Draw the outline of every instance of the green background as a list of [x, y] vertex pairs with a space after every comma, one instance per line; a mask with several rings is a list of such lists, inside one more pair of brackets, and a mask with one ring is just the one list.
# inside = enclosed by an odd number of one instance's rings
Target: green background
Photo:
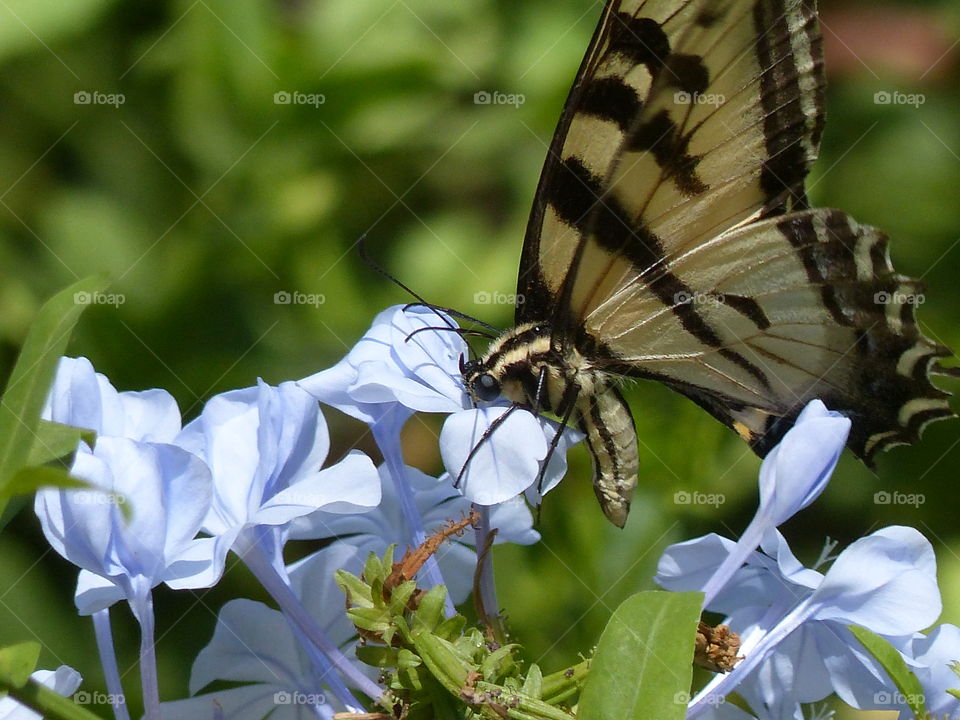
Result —
[[[359, 261], [354, 243], [366, 233], [372, 256], [424, 297], [507, 328], [512, 306], [478, 303], [475, 293], [513, 293], [520, 243], [542, 160], [569, 86], [599, 14], [600, 4], [586, 0], [188, 0], [139, 4], [98, 0], [4, 0], [0, 10], [0, 374], [6, 377], [35, 309], [51, 293], [90, 272], [110, 271], [124, 304], [90, 308], [72, 341], [70, 354], [86, 356], [121, 389], [167, 388], [189, 420], [212, 394], [264, 380], [274, 383], [305, 376], [337, 362], [380, 309], [409, 298]], [[828, 119], [822, 154], [809, 182], [815, 204], [839, 207], [891, 234], [895, 267], [929, 285], [919, 321], [928, 336], [958, 348], [960, 205], [960, 90], [955, 42], [960, 35], [960, 7], [950, 2], [861, 4], [822, 1], [828, 49]], [[641, 487], [626, 531], [607, 526], [592, 497], [586, 453], [574, 451], [570, 477], [543, 505], [538, 546], [498, 550], [499, 595], [519, 640], [547, 670], [572, 663], [594, 643], [611, 610], [628, 594], [647, 588], [664, 545], [710, 531], [736, 537], [755, 509], [757, 460], [738, 439], [693, 405], [650, 383], [629, 390], [641, 442]], [[919, 447], [897, 449], [881, 458], [876, 476], [846, 456], [824, 497], [784, 529], [805, 560], [814, 560], [826, 535], [846, 543], [887, 524], [918, 527], [937, 548], [948, 621], [960, 622], [960, 566], [955, 484], [960, 426], [953, 422], [932, 426]], [[69, 663], [101, 687], [89, 622], [71, 611], [75, 569], [47, 549], [32, 513], [24, 511], [0, 538], [0, 645], [34, 637], [44, 642], [43, 666]], [[200, 593], [156, 593], [163, 699], [184, 697], [191, 658], [209, 640], [217, 607], [236, 594], [263, 597], [244, 572], [233, 570], [218, 588]], [[404, 436], [410, 463], [436, 473], [438, 417], [410, 421]], [[364, 427], [330, 410], [335, 454], [356, 445], [376, 455]], [[117, 607], [116, 623], [127, 690], [134, 696], [136, 633], [125, 611]], [[874, 492], [922, 493], [920, 506], [877, 505]], [[876, 104], [875, 92], [922, 93], [920, 106]], [[519, 105], [475, 105], [479, 90], [523, 95]], [[318, 306], [275, 304], [275, 292], [323, 294]], [[677, 504], [678, 491], [723, 495], [718, 506]], [[75, 103], [77, 92], [124, 95], [120, 106]], [[274, 103], [275, 92], [323, 95], [317, 106]]]

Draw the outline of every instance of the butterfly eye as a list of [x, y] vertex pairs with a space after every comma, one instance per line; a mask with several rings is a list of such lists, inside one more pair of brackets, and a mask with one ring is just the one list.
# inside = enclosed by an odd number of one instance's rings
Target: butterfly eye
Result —
[[475, 379], [473, 387], [475, 393], [478, 399], [484, 401], [490, 401], [494, 400], [500, 396], [501, 390], [499, 382], [490, 373], [485, 373], [480, 375]]

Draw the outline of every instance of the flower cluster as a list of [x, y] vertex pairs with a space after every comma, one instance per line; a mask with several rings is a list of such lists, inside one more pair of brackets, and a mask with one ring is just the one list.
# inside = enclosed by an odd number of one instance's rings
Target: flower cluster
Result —
[[[960, 700], [947, 692], [960, 682], [947, 666], [960, 657], [959, 628], [944, 624], [927, 636], [919, 632], [936, 621], [942, 609], [932, 545], [916, 529], [898, 526], [884, 528], [856, 541], [837, 555], [825, 574], [801, 565], [776, 527], [813, 502], [825, 488], [845, 444], [851, 421], [813, 400], [761, 466], [759, 510], [737, 542], [714, 534], [670, 546], [660, 559], [656, 581], [668, 590], [703, 590], [706, 609], [725, 616], [724, 623], [741, 636], [741, 661], [728, 673], [714, 677], [689, 703], [687, 718], [780, 720], [805, 718], [801, 705], [820, 701], [834, 693], [855, 709], [900, 710], [902, 720], [914, 717], [909, 701], [920, 700], [935, 717], [957, 717]], [[891, 641], [923, 682], [924, 698], [906, 698], [878, 661], [851, 633], [850, 626], [865, 628]], [[748, 703], [755, 716], [723, 701], [734, 690]], [[828, 560], [830, 544], [818, 565]]]
[[[126, 715], [112, 644], [108, 611], [119, 599], [127, 602], [142, 628], [141, 675], [147, 717], [210, 717], [211, 708], [234, 709], [229, 717], [299, 717], [304, 704], [323, 717], [340, 710], [361, 711], [365, 705], [355, 693], [377, 700], [383, 692], [352, 654], [357, 634], [344, 615], [342, 595], [334, 582], [334, 569], [359, 572], [368, 553], [383, 553], [389, 545], [416, 546], [433, 530], [483, 504], [483, 534], [497, 527], [496, 542], [538, 542], [529, 509], [519, 494], [537, 478], [538, 459], [508, 431], [492, 435], [489, 456], [480, 452], [470, 475], [480, 475], [505, 456], [525, 459], [524, 469], [500, 472], [500, 483], [484, 487], [467, 476], [458, 485], [461, 467], [434, 478], [404, 464], [399, 438], [403, 424], [417, 411], [450, 413], [441, 442], [450, 447], [470, 445], [492, 419], [470, 407], [457, 371], [465, 346], [458, 334], [434, 331], [416, 332], [437, 320], [432, 310], [392, 308], [377, 317], [370, 330], [339, 365], [300, 381], [233, 390], [210, 398], [197, 418], [182, 428], [178, 405], [166, 391], [120, 392], [84, 358], [62, 358], [43, 415], [44, 419], [94, 431], [96, 440], [77, 446], [70, 474], [88, 484], [84, 489], [49, 488], [38, 492], [34, 506], [51, 547], [80, 568], [75, 599], [79, 613], [93, 616], [100, 652], [120, 718]], [[153, 645], [152, 589], [162, 583], [173, 589], [206, 588], [218, 583], [230, 552], [244, 562], [276, 601], [279, 611], [251, 601], [236, 600], [223, 607], [213, 639], [197, 659], [190, 679], [193, 694], [217, 680], [242, 681], [244, 686], [160, 704]], [[450, 543], [430, 559], [420, 576], [423, 584], [448, 586], [450, 614], [472, 589], [478, 537]], [[328, 430], [318, 401], [368, 422], [385, 460], [380, 467], [358, 450], [330, 464]], [[290, 539], [335, 541], [291, 566], [285, 563], [282, 550]], [[514, 413], [513, 423], [535, 426], [540, 438], [550, 437], [552, 426], [527, 413]], [[562, 457], [552, 463], [542, 491], [556, 484], [565, 469]], [[270, 655], [269, 665], [256, 659]]]
[[[82, 440], [73, 455], [71, 475], [87, 483], [83, 488], [48, 488], [36, 493], [35, 510], [53, 550], [80, 568], [74, 602], [80, 614], [92, 616], [116, 718], [129, 719], [110, 633], [110, 607], [125, 600], [141, 627], [140, 667], [146, 719], [334, 717], [335, 712], [363, 713], [384, 695], [376, 674], [356, 658], [357, 630], [347, 617], [335, 570], [360, 575], [370, 553], [391, 556], [391, 546], [414, 547], [469, 512], [480, 518], [473, 536], [448, 541], [418, 564], [417, 582], [424, 587], [446, 586], [446, 603], [434, 606], [446, 625], [455, 626], [454, 607], [476, 590], [480, 607], [495, 615], [498, 609], [489, 552], [476, 552], [494, 542], [537, 543], [528, 503], [537, 504], [566, 472], [566, 450], [581, 439], [578, 432], [497, 401], [475, 407], [464, 389], [459, 367], [469, 351], [451, 318], [431, 308], [412, 306], [386, 309], [339, 364], [299, 381], [257, 385], [214, 396], [185, 427], [175, 400], [163, 390], [119, 392], [83, 358], [63, 358], [43, 412], [44, 419], [94, 431], [96, 440]], [[715, 720], [803, 720], [804, 706], [835, 694], [855, 708], [897, 710], [905, 720], [921, 705], [936, 716], [958, 717], [960, 701], [947, 691], [960, 683], [950, 664], [960, 657], [960, 628], [945, 624], [924, 635], [942, 610], [932, 547], [914, 528], [885, 527], [806, 568], [798, 561], [777, 527], [815, 501], [827, 485], [847, 438], [851, 421], [813, 400], [761, 465], [758, 512], [737, 542], [713, 534], [671, 546], [663, 553], [655, 581], [668, 591], [703, 591], [704, 609], [720, 614], [742, 640], [740, 662], [707, 683], [689, 702], [687, 717]], [[222, 607], [213, 636], [191, 668], [191, 698], [161, 703], [154, 654], [153, 588], [163, 584], [172, 589], [206, 588], [218, 583], [231, 553], [250, 569], [277, 606], [236, 598]], [[404, 463], [400, 429], [417, 412], [447, 414], [438, 442], [446, 472], [435, 478]], [[366, 422], [383, 458], [379, 466], [358, 450], [332, 461], [323, 404]], [[858, 641], [851, 627], [864, 628], [885, 639], [923, 687], [923, 699], [905, 697], [885, 666]], [[323, 549], [288, 565], [283, 551], [290, 540], [323, 540]], [[56, 690], [68, 694], [80, 681], [62, 667]], [[735, 692], [742, 705], [725, 702]]]

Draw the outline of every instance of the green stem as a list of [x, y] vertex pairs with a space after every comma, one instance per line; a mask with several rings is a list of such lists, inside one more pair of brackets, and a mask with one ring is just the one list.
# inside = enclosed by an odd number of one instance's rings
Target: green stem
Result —
[[[507, 716], [513, 720], [572, 720], [572, 714], [541, 700], [535, 699], [521, 694], [508, 692], [501, 686], [494, 684], [478, 681], [475, 685], [477, 693], [490, 693], [492, 701], [506, 707]], [[503, 717], [491, 707], [483, 706], [479, 709], [485, 715], [492, 718]]]
[[590, 660], [586, 660], [565, 670], [550, 674], [543, 678], [541, 698], [544, 702], [554, 705], [572, 698], [581, 691], [589, 671]]
[[13, 687], [0, 678], [0, 690], [5, 690], [9, 696], [38, 713], [47, 720], [103, 720], [101, 717], [77, 705], [69, 699], [62, 696], [33, 679], [28, 680], [27, 684], [20, 687]]

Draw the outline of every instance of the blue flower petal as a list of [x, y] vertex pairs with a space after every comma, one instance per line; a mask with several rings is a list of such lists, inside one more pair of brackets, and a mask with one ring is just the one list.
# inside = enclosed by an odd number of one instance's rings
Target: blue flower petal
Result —
[[[513, 410], [501, 406], [467, 410], [451, 414], [444, 424], [440, 437], [440, 450], [446, 468], [453, 478], [458, 478], [460, 491], [473, 502], [482, 505], [494, 505], [520, 494], [535, 482], [540, 470], [540, 461], [546, 457], [547, 444], [541, 425], [533, 414], [523, 409]], [[507, 412], [511, 413], [504, 421], [499, 419]], [[492, 432], [487, 433], [494, 423], [499, 422]], [[473, 456], [467, 461], [472, 451]]]

